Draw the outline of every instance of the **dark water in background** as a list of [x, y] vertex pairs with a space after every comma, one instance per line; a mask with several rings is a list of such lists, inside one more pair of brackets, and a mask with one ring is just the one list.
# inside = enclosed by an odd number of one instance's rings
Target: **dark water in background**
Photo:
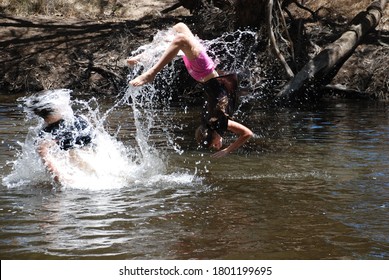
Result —
[[[0, 259], [389, 259], [389, 107], [384, 104], [345, 101], [324, 103], [317, 108], [300, 111], [291, 109], [285, 110], [257, 109], [246, 113], [244, 122], [258, 135], [244, 149], [223, 159], [210, 159], [210, 152], [197, 150], [192, 136], [198, 114], [197, 109], [169, 108], [168, 122], [178, 124], [172, 130], [182, 150], [178, 153], [166, 146], [165, 134], [159, 133], [158, 126], [152, 138], [158, 150], [166, 156], [167, 170], [157, 176], [117, 188], [94, 190], [92, 185], [87, 189], [56, 189], [49, 185], [37, 186], [0, 187]], [[24, 142], [27, 129], [23, 113], [16, 107], [14, 98], [0, 97], [0, 176], [4, 179], [11, 171], [12, 163], [20, 147], [17, 142]], [[107, 122], [114, 132], [120, 124], [119, 140], [127, 145], [132, 145], [135, 132], [131, 117], [131, 107], [113, 113]], [[161, 130], [169, 124], [161, 123]]]

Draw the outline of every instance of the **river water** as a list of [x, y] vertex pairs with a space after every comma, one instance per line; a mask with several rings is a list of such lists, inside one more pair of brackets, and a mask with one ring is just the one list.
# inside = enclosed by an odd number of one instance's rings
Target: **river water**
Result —
[[[235, 117], [252, 129], [255, 135], [246, 145], [227, 157], [220, 159], [211, 158], [211, 152], [199, 149], [194, 139], [194, 131], [199, 123], [200, 107], [173, 104], [168, 96], [177, 71], [172, 64], [163, 71], [158, 86], [150, 85], [136, 89], [130, 88], [114, 97], [96, 99], [89, 96], [73, 96], [71, 104], [75, 112], [86, 116], [95, 127], [95, 145], [90, 151], [77, 150], [77, 157], [84, 165], [75, 164], [66, 151], [55, 155], [66, 180], [56, 183], [45, 169], [36, 151], [37, 132], [42, 123], [36, 118], [28, 118], [22, 107], [22, 100], [16, 96], [0, 95], [0, 259], [389, 259], [389, 108], [388, 104], [365, 101], [323, 101], [316, 106], [303, 109], [266, 108], [258, 95], [252, 94], [242, 98], [242, 104]], [[204, 43], [218, 59], [218, 63], [232, 69], [254, 69], [253, 77], [262, 76], [267, 69], [258, 69], [253, 47], [257, 39], [254, 32], [235, 32], [217, 40]], [[162, 32], [151, 42], [133, 53], [145, 53], [142, 63], [129, 72], [129, 79], [154, 63], [165, 49], [171, 34]], [[154, 95], [161, 95], [161, 89], [166, 89], [161, 101], [155, 102]], [[233, 135], [226, 135], [226, 142], [233, 140]]]
[[[353, 102], [348, 101], [326, 102], [312, 109], [252, 109], [246, 121], [257, 136], [238, 152], [222, 159], [212, 159], [208, 151], [198, 150], [193, 137], [193, 128], [196, 124], [199, 108], [187, 109], [172, 106], [169, 110], [155, 109], [155, 114], [168, 115], [168, 123], [159, 117], [152, 125], [157, 128], [148, 139], [163, 162], [163, 167], [156, 168], [155, 158], [141, 166], [151, 172], [140, 172], [121, 186], [107, 184], [106, 188], [92, 185], [59, 187], [52, 183], [48, 176], [41, 182], [23, 181], [27, 176], [21, 167], [15, 167], [15, 162], [20, 162], [30, 124], [26, 119], [15, 97], [0, 96], [0, 124], [1, 136], [0, 169], [2, 180], [0, 196], [1, 231], [0, 245], [1, 259], [389, 259], [389, 109], [386, 104], [361, 101]], [[118, 140], [126, 146], [135, 146], [136, 131], [131, 107], [122, 107], [112, 112], [106, 122]], [[99, 102], [109, 108], [113, 101], [105, 99]], [[162, 129], [178, 123], [167, 135]], [[179, 144], [179, 148], [172, 147], [171, 140]]]

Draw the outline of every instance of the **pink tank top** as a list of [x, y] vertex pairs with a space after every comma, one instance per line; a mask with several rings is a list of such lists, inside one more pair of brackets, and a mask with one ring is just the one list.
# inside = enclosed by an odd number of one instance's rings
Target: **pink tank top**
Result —
[[208, 56], [204, 49], [202, 50], [196, 58], [192, 60], [189, 60], [185, 55], [182, 57], [184, 61], [184, 63], [189, 73], [195, 80], [200, 81], [215, 70], [215, 64], [212, 59]]

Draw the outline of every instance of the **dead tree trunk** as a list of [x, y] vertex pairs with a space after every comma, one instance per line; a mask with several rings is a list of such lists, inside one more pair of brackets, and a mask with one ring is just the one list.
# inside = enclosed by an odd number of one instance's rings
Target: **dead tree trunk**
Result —
[[315, 89], [310, 91], [316, 93], [319, 88], [324, 86], [332, 80], [336, 73], [353, 52], [360, 43], [364, 37], [368, 33], [377, 26], [382, 16], [382, 12], [386, 5], [388, 0], [380, 0], [372, 3], [365, 11], [358, 14], [352, 21], [349, 29], [337, 40], [328, 46], [315, 57], [306, 64], [284, 87], [276, 96], [276, 101], [288, 101], [300, 99], [305, 93], [306, 95], [309, 89]]

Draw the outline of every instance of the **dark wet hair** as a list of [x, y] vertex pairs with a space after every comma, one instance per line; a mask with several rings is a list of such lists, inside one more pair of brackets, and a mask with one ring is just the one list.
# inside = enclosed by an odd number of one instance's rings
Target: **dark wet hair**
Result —
[[73, 113], [72, 109], [70, 105], [70, 96], [71, 90], [65, 89], [56, 89], [52, 90], [45, 90], [19, 99], [17, 100], [22, 102], [24, 111], [30, 119], [36, 115], [45, 119], [50, 116], [57, 115], [63, 117], [70, 117]]
[[54, 110], [53, 109], [48, 107], [49, 108], [33, 108], [33, 112], [37, 115], [43, 118], [45, 118], [54, 113]]
[[204, 125], [200, 125], [196, 130], [195, 135], [195, 137], [200, 146], [204, 148], [209, 148], [212, 142], [213, 138], [214, 131], [208, 127]]
[[42, 98], [43, 96], [42, 92], [35, 94], [23, 99], [24, 101], [24, 107], [27, 112], [31, 112], [40, 117], [45, 118], [55, 113], [55, 107], [51, 100], [45, 100]]

